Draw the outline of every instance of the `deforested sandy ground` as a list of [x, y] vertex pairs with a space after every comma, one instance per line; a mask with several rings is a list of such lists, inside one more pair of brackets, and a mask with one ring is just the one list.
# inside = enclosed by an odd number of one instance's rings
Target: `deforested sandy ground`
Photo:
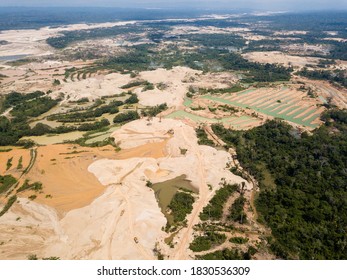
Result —
[[0, 36], [0, 40], [8, 41], [8, 44], [2, 45], [0, 47], [0, 56], [29, 55], [44, 55], [51, 54], [55, 51], [44, 41], [49, 37], [60, 36], [59, 33], [66, 31], [84, 30], [88, 29], [101, 28], [105, 28], [117, 26], [121, 26], [129, 24], [134, 24], [137, 22], [135, 21], [119, 22], [114, 22], [95, 24], [76, 24], [68, 25], [56, 28], [45, 27], [38, 29], [16, 30], [1, 31]]
[[344, 88], [335, 86], [326, 81], [320, 80], [310, 80], [306, 78], [300, 77], [301, 78], [296, 77], [296, 78], [299, 82], [303, 82], [307, 85], [311, 87], [319, 97], [322, 97], [327, 101], [341, 109], [346, 109], [347, 107], [347, 90]]
[[62, 215], [70, 210], [80, 208], [90, 204], [94, 199], [102, 194], [105, 189], [92, 174], [87, 171], [90, 164], [98, 158], [108, 157], [113, 158], [115, 153], [114, 148], [109, 146], [102, 149], [94, 149], [69, 145], [50, 145], [37, 148], [37, 155], [36, 160], [31, 171], [25, 178], [33, 182], [38, 181], [43, 184], [43, 193], [35, 193], [31, 191], [24, 192], [22, 196], [27, 197], [33, 194], [37, 195], [35, 201], [52, 207], [58, 211], [58, 213]]
[[[76, 81], [69, 81], [63, 84], [51, 94], [58, 97], [58, 94], [63, 93], [68, 96], [70, 101], [74, 101], [85, 97], [93, 100], [103, 96], [116, 95], [129, 90], [120, 88], [132, 81], [142, 80], [150, 82], [155, 86], [154, 90], [143, 91], [143, 86], [135, 87], [130, 89], [138, 95], [140, 105], [147, 106], [153, 106], [165, 103], [170, 107], [177, 107], [181, 106], [183, 102], [189, 87], [193, 86], [197, 88], [224, 88], [236, 83], [238, 79], [235, 74], [223, 72], [219, 73], [208, 73], [203, 75], [201, 71], [197, 71], [187, 67], [175, 67], [170, 70], [162, 69], [140, 72], [137, 78], [131, 78], [129, 74], [123, 74], [115, 73], [103, 75], [98, 75], [84, 80]], [[161, 83], [165, 89], [157, 89]]]
[[[30, 161], [30, 151], [26, 149], [20, 149], [16, 147], [11, 147], [12, 150], [8, 152], [0, 152], [0, 174], [5, 174], [5, 173], [14, 175], [15, 177], [19, 177], [22, 172], [28, 165]], [[10, 161], [11, 166], [10, 167], [6, 166], [9, 159]], [[22, 157], [22, 163], [20, 167], [20, 160]]]
[[[0, 259], [24, 259], [31, 254], [35, 254], [39, 257], [48, 257], [55, 256], [64, 259], [155, 259], [154, 251], [157, 241], [162, 252], [170, 259], [190, 259], [189, 244], [193, 237], [193, 226], [199, 222], [199, 214], [220, 185], [221, 178], [230, 183], [242, 183], [243, 179], [234, 175], [226, 168], [231, 159], [230, 154], [210, 147], [198, 145], [194, 129], [180, 121], [155, 118], [150, 121], [143, 119], [126, 124], [112, 135], [123, 150], [117, 154], [112, 148], [105, 148], [98, 153], [90, 148], [74, 147], [70, 145], [58, 145], [39, 148], [36, 162], [28, 177], [32, 176], [43, 183], [43, 194], [39, 194], [35, 201], [25, 199], [31, 193], [23, 193], [16, 204], [0, 219], [0, 227], [2, 231], [0, 235]], [[173, 249], [168, 247], [164, 241], [168, 234], [161, 230], [166, 224], [166, 220], [158, 205], [153, 190], [145, 185], [148, 180], [154, 183], [169, 180], [184, 174], [199, 191], [199, 197], [195, 203], [193, 211], [187, 218], [187, 226], [178, 233], [174, 241], [178, 243]], [[46, 198], [46, 194], [51, 194], [53, 198]], [[181, 149], [187, 149], [186, 153], [182, 154]]]
[[65, 83], [61, 86], [57, 92], [62, 92], [69, 96], [69, 101], [75, 101], [81, 98], [88, 98], [92, 100], [105, 96], [111, 95], [120, 94], [126, 90], [120, 88], [125, 85], [131, 81], [130, 75], [124, 75], [117, 73], [113, 73], [106, 75], [101, 75], [83, 80], [79, 81]]
[[135, 90], [140, 100], [140, 104], [146, 106], [153, 106], [165, 103], [170, 107], [174, 106], [178, 107], [182, 105], [190, 86], [197, 88], [211, 88], [215, 89], [220, 88], [225, 88], [238, 81], [238, 79], [235, 74], [225, 72], [204, 74], [200, 71], [194, 70], [187, 67], [175, 67], [171, 70], [159, 69], [152, 71], [145, 71], [140, 73], [139, 77], [152, 83], [157, 85], [162, 83], [166, 87], [163, 91], [157, 88], [144, 92], [140, 89]]
[[282, 64], [286, 66], [292, 66], [301, 68], [306, 66], [308, 64], [315, 65], [319, 62], [319, 58], [309, 57], [304, 57], [284, 54], [284, 53], [276, 51], [271, 51], [267, 52], [252, 52], [244, 54], [243, 53], [243, 57], [249, 60], [261, 63], [271, 63], [271, 64], [275, 63]]
[[74, 67], [77, 69], [90, 65], [93, 61], [75, 61], [73, 62], [52, 60], [37, 62], [30, 62], [17, 66], [13, 66], [0, 63], [0, 73], [6, 77], [0, 80], [1, 87], [0, 88], [0, 94], [14, 91], [26, 93], [38, 90], [45, 92], [52, 90], [56, 92], [58, 97], [60, 91], [59, 91], [62, 86], [52, 86], [54, 80], [57, 79], [63, 82], [65, 70]]
[[[178, 121], [166, 119], [161, 121], [158, 119], [153, 119], [150, 126], [146, 120], [135, 121], [126, 125], [112, 135], [117, 141], [120, 141], [120, 146], [128, 148], [143, 144], [143, 134], [151, 142], [157, 142], [167, 135], [170, 129], [173, 134], [166, 148], [168, 155], [164, 158], [157, 159], [156, 163], [145, 170], [144, 174], [148, 175], [143, 179], [148, 179], [155, 183], [161, 182], [172, 179], [184, 174], [199, 191], [199, 199], [195, 202], [193, 212], [187, 217], [188, 225], [177, 234], [174, 242], [178, 244], [174, 249], [170, 248], [159, 239], [160, 248], [164, 254], [171, 259], [190, 259], [189, 245], [193, 237], [193, 226], [199, 222], [199, 214], [212, 197], [214, 193], [220, 186], [221, 178], [225, 178], [225, 181], [229, 183], [242, 183], [243, 179], [232, 174], [226, 167], [231, 160], [230, 154], [210, 147], [197, 145], [197, 141], [194, 129]], [[139, 139], [134, 138], [134, 131], [139, 133]], [[100, 177], [105, 179], [105, 183], [110, 183], [109, 177]], [[126, 138], [127, 131], [131, 133], [132, 138]], [[182, 155], [181, 149], [187, 149], [186, 155]], [[212, 185], [212, 190], [209, 189], [208, 185]], [[250, 187], [247, 182], [247, 186]]]
[[45, 249], [46, 243], [49, 239], [60, 231], [58, 218], [54, 209], [48, 207], [29, 200], [25, 198], [20, 198], [17, 201], [7, 213], [0, 218], [0, 259], [27, 259], [29, 255], [37, 255], [43, 257], [51, 257], [44, 255], [43, 249]]

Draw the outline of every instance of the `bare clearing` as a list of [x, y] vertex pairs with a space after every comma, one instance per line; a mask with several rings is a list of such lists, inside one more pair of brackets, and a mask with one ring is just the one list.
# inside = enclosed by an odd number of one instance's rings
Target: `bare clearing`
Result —
[[[104, 148], [100, 150], [64, 145], [47, 146], [38, 148], [37, 160], [27, 178], [41, 181], [43, 185], [43, 194], [38, 194], [34, 202], [26, 201], [13, 208], [1, 218], [3, 224], [12, 224], [16, 235], [11, 246], [13, 254], [7, 258], [24, 258], [24, 252], [32, 251], [41, 256], [58, 256], [64, 259], [154, 259], [153, 250], [157, 241], [170, 259], [189, 259], [188, 247], [192, 238], [193, 226], [200, 221], [198, 215], [216, 190], [220, 187], [220, 177], [231, 183], [239, 183], [245, 180], [232, 174], [226, 167], [231, 158], [227, 152], [218, 151], [213, 148], [198, 145], [194, 129], [179, 121], [154, 118], [148, 126], [148, 120], [144, 119], [132, 122], [115, 131], [112, 136], [119, 142], [121, 147], [127, 148], [116, 154], [112, 148]], [[188, 216], [188, 226], [180, 231], [176, 238], [180, 245], [171, 250], [164, 241], [168, 234], [161, 230], [166, 225], [166, 220], [158, 205], [152, 189], [146, 187], [146, 181], [162, 182], [182, 175], [185, 175], [199, 191], [199, 198], [194, 205], [193, 213]], [[32, 224], [32, 220], [38, 207], [45, 209], [40, 215], [42, 221], [46, 221], [36, 230], [32, 240], [39, 239], [28, 247], [15, 245], [30, 237], [30, 232], [22, 231], [22, 224]], [[15, 224], [17, 216], [21, 218], [21, 224]], [[180, 153], [182, 148], [188, 151], [184, 154]], [[213, 189], [208, 189], [207, 184], [213, 185]], [[32, 193], [28, 192], [21, 196], [26, 197]], [[80, 228], [84, 229], [81, 236]], [[46, 198], [49, 193], [52, 197]]]
[[275, 63], [282, 64], [286, 66], [292, 66], [300, 68], [304, 67], [309, 64], [313, 65], [317, 64], [319, 60], [318, 58], [310, 57], [305, 57], [285, 54], [281, 52], [275, 51], [271, 51], [273, 52], [252, 52], [244, 54], [243, 57], [249, 60], [262, 63]]

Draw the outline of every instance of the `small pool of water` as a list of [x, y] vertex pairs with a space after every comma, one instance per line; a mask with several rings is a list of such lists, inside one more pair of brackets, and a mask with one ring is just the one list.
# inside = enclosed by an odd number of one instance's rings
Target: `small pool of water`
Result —
[[154, 190], [159, 206], [160, 207], [162, 212], [165, 216], [169, 224], [173, 224], [173, 216], [167, 213], [167, 208], [176, 193], [180, 188], [185, 189], [191, 191], [195, 193], [199, 193], [198, 192], [197, 188], [194, 187], [189, 180], [187, 180], [185, 174], [170, 180], [159, 183], [153, 184], [151, 188]]
[[27, 55], [14, 55], [10, 56], [0, 56], [0, 61], [14, 61], [27, 57]]

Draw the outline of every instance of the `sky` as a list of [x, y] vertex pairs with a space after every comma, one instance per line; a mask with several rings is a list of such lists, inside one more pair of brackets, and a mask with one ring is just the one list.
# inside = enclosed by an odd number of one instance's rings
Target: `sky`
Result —
[[178, 0], [173, 1], [167, 0], [57, 0], [0, 0], [0, 6], [37, 6], [44, 7], [61, 6], [66, 7], [70, 6], [85, 7], [105, 7], [158, 8], [194, 8], [237, 9], [242, 8], [264, 10], [288, 10], [292, 11], [299, 10], [347, 10], [347, 0], [185, 0], [187, 1]]

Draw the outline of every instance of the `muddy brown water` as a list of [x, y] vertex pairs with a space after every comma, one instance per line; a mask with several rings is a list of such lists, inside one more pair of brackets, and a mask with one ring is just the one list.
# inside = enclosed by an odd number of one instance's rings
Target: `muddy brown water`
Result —
[[158, 183], [152, 185], [152, 189], [154, 190], [156, 198], [163, 214], [164, 214], [169, 224], [172, 224], [173, 220], [173, 216], [168, 213], [167, 209], [174, 196], [180, 188], [185, 189], [191, 191], [195, 193], [198, 193], [198, 189], [192, 185], [190, 181], [186, 179], [186, 175], [182, 175], [173, 179]]

